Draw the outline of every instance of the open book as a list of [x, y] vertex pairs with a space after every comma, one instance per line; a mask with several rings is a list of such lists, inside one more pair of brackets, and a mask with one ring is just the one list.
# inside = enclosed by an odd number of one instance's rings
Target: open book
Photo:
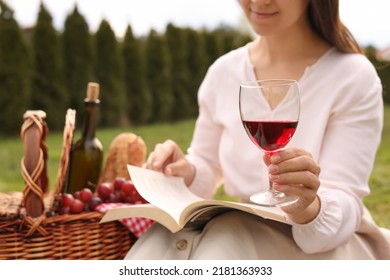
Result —
[[174, 233], [185, 227], [201, 227], [211, 219], [217, 215], [232, 210], [237, 210], [246, 212], [266, 219], [270, 219], [288, 224], [288, 222], [280, 209], [259, 206], [254, 204], [215, 200], [207, 200], [197, 196], [190, 191], [186, 186], [182, 178], [176, 177], [169, 177], [159, 172], [154, 171], [130, 165], [128, 165], [128, 170], [135, 187], [142, 197], [146, 199], [149, 203], [120, 207], [109, 210], [102, 218], [101, 223], [132, 217], [143, 217], [151, 219], [161, 224]]

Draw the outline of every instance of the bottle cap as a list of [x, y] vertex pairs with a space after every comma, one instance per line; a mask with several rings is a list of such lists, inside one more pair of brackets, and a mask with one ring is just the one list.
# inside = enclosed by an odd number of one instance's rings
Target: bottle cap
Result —
[[98, 100], [99, 98], [99, 85], [98, 83], [90, 82], [88, 83], [87, 92], [87, 99], [92, 100], [90, 101]]

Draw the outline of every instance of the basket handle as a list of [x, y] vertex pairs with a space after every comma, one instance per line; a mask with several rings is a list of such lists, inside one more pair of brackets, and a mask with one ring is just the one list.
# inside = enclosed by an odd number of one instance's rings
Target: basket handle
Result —
[[27, 110], [23, 116], [24, 120], [21, 130], [21, 138], [23, 139], [24, 149], [24, 154], [21, 163], [22, 173], [25, 183], [23, 194], [23, 203], [26, 210], [26, 214], [32, 217], [36, 217], [41, 216], [44, 212], [44, 194], [48, 191], [49, 183], [46, 164], [48, 155], [48, 150], [45, 142], [48, 131], [48, 127], [45, 121], [46, 113], [40, 110]]
[[63, 143], [61, 155], [61, 159], [59, 163], [59, 167], [55, 184], [54, 191], [54, 199], [63, 191], [68, 169], [70, 153], [73, 139], [73, 133], [75, 129], [76, 113], [75, 109], [68, 109], [66, 115], [65, 119], [65, 123], [63, 135]]

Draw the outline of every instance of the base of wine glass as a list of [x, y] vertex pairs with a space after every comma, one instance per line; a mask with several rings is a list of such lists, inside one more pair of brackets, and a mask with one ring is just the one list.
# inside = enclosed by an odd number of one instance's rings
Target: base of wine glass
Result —
[[281, 192], [270, 190], [265, 192], [257, 193], [251, 196], [250, 199], [253, 203], [263, 206], [270, 207], [280, 207], [287, 206], [293, 204], [297, 202], [299, 198], [294, 196], [287, 195]]

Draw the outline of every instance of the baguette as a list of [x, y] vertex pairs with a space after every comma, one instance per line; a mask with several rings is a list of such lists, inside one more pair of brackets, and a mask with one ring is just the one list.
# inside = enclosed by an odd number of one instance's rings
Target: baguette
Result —
[[113, 182], [115, 178], [122, 177], [126, 179], [131, 179], [127, 169], [128, 164], [139, 166], [139, 167], [143, 165], [146, 159], [146, 145], [143, 139], [139, 136], [132, 133], [122, 133], [115, 137], [110, 146], [104, 168], [99, 179], [99, 183], [106, 182]]

